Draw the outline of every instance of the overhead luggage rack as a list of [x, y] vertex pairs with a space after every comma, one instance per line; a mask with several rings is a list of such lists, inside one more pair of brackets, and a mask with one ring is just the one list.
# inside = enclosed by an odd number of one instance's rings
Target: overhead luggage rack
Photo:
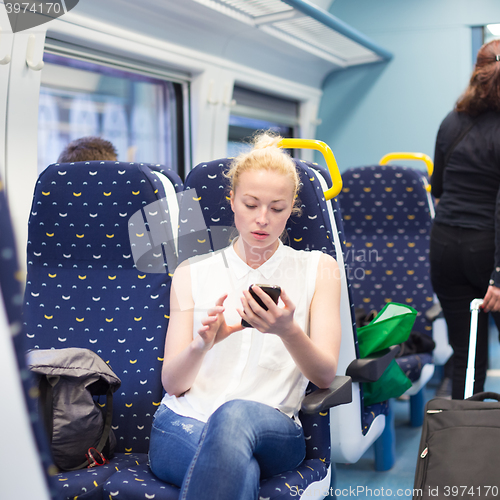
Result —
[[326, 11], [318, 7], [307, 0], [192, 0], [218, 12], [255, 27], [275, 37], [343, 68], [350, 66], [392, 59], [392, 54], [359, 32]]

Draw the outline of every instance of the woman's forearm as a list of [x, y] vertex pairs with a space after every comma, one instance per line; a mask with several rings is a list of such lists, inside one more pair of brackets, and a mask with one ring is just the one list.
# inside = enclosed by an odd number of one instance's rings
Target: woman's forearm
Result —
[[295, 322], [294, 327], [286, 337], [281, 337], [286, 348], [305, 377], [319, 388], [328, 388], [333, 381], [337, 370], [337, 360], [335, 354], [324, 351], [310, 339]]
[[164, 359], [162, 370], [162, 383], [165, 390], [169, 395], [177, 396], [181, 395], [191, 388], [198, 373], [207, 350], [200, 337], [196, 337], [188, 346], [174, 357], [170, 359]]

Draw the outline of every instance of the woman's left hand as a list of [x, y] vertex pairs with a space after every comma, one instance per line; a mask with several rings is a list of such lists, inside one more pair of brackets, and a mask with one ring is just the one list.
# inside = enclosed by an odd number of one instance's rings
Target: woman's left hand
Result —
[[490, 285], [487, 290], [487, 292], [483, 300], [482, 309], [486, 312], [496, 312], [500, 311], [500, 288], [493, 285]]
[[280, 297], [284, 303], [284, 307], [278, 307], [270, 297], [258, 285], [253, 285], [252, 290], [262, 301], [268, 307], [267, 311], [261, 307], [247, 290], [242, 291], [244, 296], [241, 299], [243, 310], [238, 310], [241, 317], [262, 333], [273, 333], [283, 338], [287, 333], [291, 331], [294, 320], [295, 306], [282, 288]]

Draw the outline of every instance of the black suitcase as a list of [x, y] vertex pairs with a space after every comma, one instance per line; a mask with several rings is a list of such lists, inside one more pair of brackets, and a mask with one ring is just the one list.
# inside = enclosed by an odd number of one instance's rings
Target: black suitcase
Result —
[[[475, 500], [500, 497], [500, 394], [484, 392], [472, 396], [474, 379], [474, 366], [476, 346], [478, 312], [483, 300], [475, 299], [471, 304], [471, 329], [465, 391], [464, 400], [449, 400], [438, 398], [429, 401], [426, 406], [415, 476], [413, 495], [413, 500], [458, 498]], [[494, 402], [484, 400], [494, 398]]]

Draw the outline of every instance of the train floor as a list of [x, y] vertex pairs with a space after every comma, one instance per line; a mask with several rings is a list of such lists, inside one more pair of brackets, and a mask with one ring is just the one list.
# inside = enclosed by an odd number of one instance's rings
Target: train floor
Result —
[[[331, 493], [337, 492], [337, 497], [331, 494], [326, 498], [342, 500], [346, 497], [368, 498], [377, 497], [386, 497], [390, 490], [392, 498], [411, 499], [414, 480], [414, 476], [421, 433], [421, 427], [414, 428], [409, 425], [409, 401], [399, 400], [390, 400], [395, 417], [396, 439], [396, 462], [391, 470], [383, 472], [377, 472], [374, 468], [374, 451], [372, 446], [356, 464], [336, 464], [336, 472], [330, 488]], [[500, 393], [500, 346], [497, 328], [492, 326], [490, 330], [489, 357], [489, 368], [485, 386], [485, 390]], [[433, 377], [426, 388], [426, 400], [433, 399], [440, 382], [437, 377]]]

